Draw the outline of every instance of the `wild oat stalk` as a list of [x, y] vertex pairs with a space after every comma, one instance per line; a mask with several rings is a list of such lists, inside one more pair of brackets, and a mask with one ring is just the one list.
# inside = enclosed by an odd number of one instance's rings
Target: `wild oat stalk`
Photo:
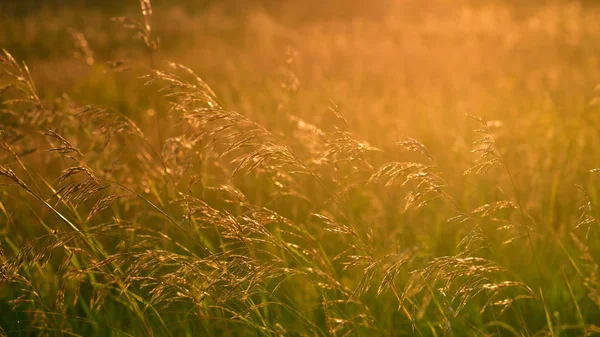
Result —
[[510, 201], [504, 201], [492, 206], [486, 206], [487, 210], [500, 207], [511, 207], [516, 205], [522, 220], [521, 226], [525, 228], [526, 235], [530, 248], [532, 252], [533, 260], [536, 270], [538, 279], [538, 296], [545, 310], [547, 325], [551, 335], [554, 336], [553, 325], [550, 314], [550, 310], [545, 301], [543, 291], [541, 286], [542, 276], [539, 265], [540, 264], [538, 254], [534, 245], [532, 235], [532, 228], [528, 225], [529, 219], [525, 212], [515, 183], [514, 176], [507, 163], [500, 149], [497, 145], [497, 141], [491, 127], [497, 127], [503, 124], [497, 121], [487, 121], [485, 118], [467, 114], [471, 118], [480, 124], [481, 128], [473, 131], [484, 134], [484, 136], [473, 143], [482, 145], [478, 148], [472, 151], [481, 154], [475, 161], [475, 165], [464, 173], [467, 174], [482, 174], [494, 165], [501, 165], [504, 169], [509, 179], [514, 199], [514, 203]]
[[155, 54], [160, 46], [160, 39], [153, 34], [151, 24], [153, 11], [152, 10], [152, 6], [150, 0], [140, 0], [140, 7], [143, 18], [143, 22], [126, 17], [114, 17], [112, 20], [121, 24], [124, 28], [134, 32], [134, 38], [143, 40], [144, 43], [147, 48], [150, 58], [150, 64], [153, 69], [155, 66]]

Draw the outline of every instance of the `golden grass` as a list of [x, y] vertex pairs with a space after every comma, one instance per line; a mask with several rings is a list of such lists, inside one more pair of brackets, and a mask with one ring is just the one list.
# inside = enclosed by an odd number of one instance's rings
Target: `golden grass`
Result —
[[[244, 5], [243, 11], [217, 3], [193, 14], [185, 4], [153, 7], [149, 0], [141, 0], [136, 12], [111, 20], [98, 10], [68, 7], [60, 17], [43, 10], [7, 20], [0, 44], [15, 49], [24, 62], [3, 50], [0, 90], [0, 307], [0, 336], [52, 335], [167, 336], [365, 336], [481, 336], [566, 336], [600, 334], [600, 283], [598, 279], [598, 184], [599, 69], [600, 9], [584, 2], [536, 3], [524, 8], [500, 2], [434, 1], [430, 7], [412, 0], [374, 5], [358, 1], [353, 9], [340, 4]], [[35, 46], [43, 37], [57, 41], [54, 54]], [[92, 17], [88, 25], [77, 27], [77, 15]]]

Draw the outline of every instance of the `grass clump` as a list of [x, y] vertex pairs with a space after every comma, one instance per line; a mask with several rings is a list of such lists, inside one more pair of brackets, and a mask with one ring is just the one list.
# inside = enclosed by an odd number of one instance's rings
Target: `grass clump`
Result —
[[[184, 11], [188, 3], [168, 6], [141, 0], [137, 12], [107, 21], [118, 35], [107, 37], [104, 30], [76, 26], [71, 12], [90, 10], [71, 6], [63, 12], [65, 25], [59, 29], [51, 8], [27, 14], [21, 22], [31, 22], [29, 38], [1, 37], [0, 41], [23, 53], [19, 59], [3, 49], [0, 82], [0, 308], [0, 336], [141, 336], [404, 336], [588, 336], [600, 333], [600, 283], [598, 279], [598, 111], [599, 55], [591, 45], [600, 35], [597, 6], [581, 2], [533, 4], [526, 8], [491, 1], [482, 3], [433, 1], [437, 5], [415, 18], [424, 5], [414, 1], [368, 5], [358, 1], [355, 10], [334, 2], [313, 16], [298, 14], [315, 4], [253, 5], [241, 14], [228, 4], [212, 4], [195, 13]], [[47, 25], [67, 35], [65, 47], [49, 57], [32, 46]], [[346, 8], [334, 16], [324, 9]], [[21, 25], [17, 19], [6, 24], [13, 28]]]

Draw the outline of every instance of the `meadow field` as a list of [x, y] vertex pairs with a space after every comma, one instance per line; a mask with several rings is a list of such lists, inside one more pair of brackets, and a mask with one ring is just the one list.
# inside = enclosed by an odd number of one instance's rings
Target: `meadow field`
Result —
[[600, 336], [600, 1], [389, 0], [273, 1], [216, 0], [38, 1], [0, 1], [0, 336], [574, 336]]

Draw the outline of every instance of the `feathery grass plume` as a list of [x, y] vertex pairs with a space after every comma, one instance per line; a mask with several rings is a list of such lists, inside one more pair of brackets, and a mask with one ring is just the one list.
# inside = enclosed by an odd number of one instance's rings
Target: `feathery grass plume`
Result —
[[356, 334], [373, 333], [377, 332], [374, 322], [374, 318], [369, 311], [363, 312], [350, 317], [345, 317], [341, 313], [352, 310], [350, 308], [356, 303], [337, 300], [324, 300], [323, 302], [323, 307], [325, 308], [327, 329], [329, 335], [338, 336], [348, 336]]
[[381, 182], [387, 187], [392, 186], [399, 178], [404, 178], [400, 185], [406, 185], [408, 182], [407, 176], [414, 172], [418, 173], [413, 176], [419, 176], [418, 172], [424, 172], [425, 172], [431, 168], [430, 166], [418, 163], [410, 162], [391, 162], [383, 165], [370, 177], [368, 182], [371, 183]]
[[[510, 243], [520, 237], [526, 237], [528, 241], [539, 276], [539, 269], [536, 252], [531, 233], [536, 229], [529, 225], [531, 218], [525, 212], [515, 182], [514, 176], [496, 143], [497, 142], [492, 129], [503, 125], [500, 121], [487, 121], [482, 117], [467, 114], [467, 116], [475, 120], [481, 125], [481, 128], [473, 131], [484, 134], [484, 137], [474, 142], [476, 144], [481, 144], [481, 147], [476, 148], [472, 152], [481, 152], [481, 154], [475, 161], [475, 165], [464, 172], [465, 175], [470, 174], [479, 174], [483, 173], [496, 164], [501, 165], [507, 175], [512, 191], [514, 201], [498, 201], [490, 205], [483, 205], [484, 216], [488, 213], [484, 210], [496, 211], [498, 207], [505, 208], [509, 207], [518, 210], [521, 220], [517, 225], [521, 228], [525, 228], [525, 234], [514, 236], [504, 243]], [[512, 229], [512, 223], [508, 222], [508, 227], [499, 227], [499, 229]]]
[[[3, 99], [2, 104], [7, 105], [24, 104], [32, 106], [38, 109], [43, 109], [43, 105], [40, 98], [35, 84], [31, 76], [29, 69], [25, 63], [19, 64], [11, 54], [7, 50], [3, 49], [3, 55], [0, 55], [0, 63], [3, 67], [3, 74], [5, 74], [11, 82], [0, 87], [0, 93], [4, 93], [8, 90], [14, 90], [22, 94], [12, 99]], [[35, 115], [31, 117], [39, 117]]]
[[140, 0], [140, 7], [143, 18], [143, 22], [126, 17], [113, 17], [112, 20], [121, 24], [126, 29], [131, 30], [134, 34], [134, 39], [142, 39], [149, 52], [151, 64], [154, 68], [154, 55], [160, 46], [160, 38], [154, 35], [152, 28], [152, 8], [150, 0]]
[[[57, 199], [57, 202], [69, 203], [74, 202], [77, 206], [109, 187], [109, 185], [103, 184], [100, 181], [90, 169], [84, 166], [74, 166], [64, 170], [57, 180], [58, 187], [54, 195]], [[80, 180], [76, 180], [76, 177], [80, 177], [83, 176]]]
[[[589, 195], [583, 187], [577, 184], [577, 188], [582, 192], [586, 199], [587, 203], [579, 207], [580, 213], [575, 229], [579, 229], [581, 227], [586, 229], [585, 240], [587, 241], [590, 236], [592, 227], [594, 224], [598, 224], [597, 216], [595, 212], [595, 208], [593, 207], [592, 200]], [[593, 169], [591, 172], [595, 172]]]
[[92, 66], [95, 62], [94, 53], [91, 48], [84, 34], [81, 32], [71, 29], [70, 32], [71, 37], [74, 43], [75, 50], [72, 55], [77, 59], [82, 60], [86, 64]]
[[73, 160], [78, 161], [83, 155], [80, 150], [75, 147], [66, 139], [56, 132], [51, 130], [48, 130], [43, 134], [58, 142], [58, 145], [48, 150], [50, 152], [57, 152], [62, 156]]
[[[145, 84], [149, 85], [154, 83], [158, 83], [162, 84], [160, 91], [174, 100], [173, 110], [180, 107], [187, 108], [199, 106], [210, 109], [220, 109], [221, 107], [213, 90], [198, 76], [189, 68], [180, 64], [174, 63], [169, 64], [171, 69], [193, 79], [193, 83], [174, 74], [158, 70], [154, 70], [149, 74], [142, 77], [146, 80]], [[197, 112], [203, 112], [203, 109]]]
[[198, 259], [191, 256], [180, 255], [165, 251], [149, 250], [144, 252], [130, 256], [131, 263], [126, 271], [126, 286], [130, 287], [137, 283], [139, 288], [149, 290], [151, 304], [167, 307], [179, 302], [191, 302], [195, 305], [199, 315], [205, 315], [215, 309], [227, 308], [233, 315], [234, 320], [237, 312], [243, 315], [244, 308], [253, 296], [261, 294], [269, 294], [268, 290], [262, 288], [266, 280], [280, 278], [291, 270], [278, 268], [277, 263], [261, 262], [245, 255], [229, 253], [221, 257], [218, 265], [213, 259]]
[[325, 142], [326, 146], [325, 151], [323, 155], [324, 159], [332, 161], [334, 163], [358, 161], [369, 169], [372, 169], [369, 163], [364, 159], [363, 155], [368, 152], [381, 152], [381, 150], [369, 144], [368, 142], [356, 140], [350, 132], [337, 130], [339, 131], [327, 133]]
[[352, 268], [358, 270], [362, 270], [362, 275], [349, 299], [362, 295], [370, 289], [379, 267], [386, 258], [375, 259], [372, 242], [366, 241], [373, 236], [366, 237], [362, 234], [353, 226], [342, 224], [328, 216], [321, 214], [314, 214], [313, 212], [312, 217], [319, 221], [325, 226], [324, 230], [343, 236], [353, 237], [353, 241], [349, 242], [343, 251], [334, 257], [332, 261], [341, 261], [342, 271]]
[[57, 232], [43, 235], [37, 238], [30, 243], [23, 246], [14, 257], [6, 259], [3, 263], [3, 269], [5, 276], [9, 277], [17, 275], [21, 269], [38, 264], [42, 267], [45, 267], [52, 259], [50, 252], [63, 247], [67, 244], [76, 240], [79, 238], [78, 234], [73, 232], [61, 232], [59, 236]]
[[[492, 277], [495, 274], [505, 273], [505, 269], [486, 259], [475, 257], [463, 257], [456, 256], [435, 258], [423, 269], [413, 272], [403, 294], [404, 298], [416, 296], [420, 292], [428, 288], [437, 289], [441, 295], [441, 303], [452, 311], [456, 317], [466, 305], [482, 292], [488, 298], [487, 302], [500, 307], [502, 312], [512, 305], [514, 301], [527, 298], [532, 299], [538, 299], [532, 291], [525, 283], [513, 281], [494, 281]], [[525, 292], [515, 297], [497, 299], [505, 296], [501, 290], [507, 287], [517, 287]], [[485, 304], [483, 311], [489, 306]]]
[[[135, 177], [142, 184], [150, 184], [145, 177], [150, 176], [157, 182], [170, 178], [164, 159], [150, 139], [132, 119], [117, 110], [96, 105], [88, 105], [73, 108], [73, 114], [77, 127], [88, 129], [91, 136], [81, 139], [81, 143], [87, 145], [88, 150], [91, 155], [87, 158], [89, 166], [94, 168], [103, 178], [116, 179], [119, 172], [126, 175], [129, 182]], [[95, 154], [98, 152], [112, 153], [112, 162], [103, 165], [104, 160]], [[128, 145], [139, 144], [134, 150]], [[131, 158], [122, 158], [131, 153]], [[80, 124], [81, 121], [87, 121], [84, 125]], [[130, 162], [137, 160], [135, 165]]]
[[[524, 234], [515, 234], [503, 243], [507, 244], [513, 242], [517, 239], [523, 237], [527, 239], [532, 256], [532, 260], [535, 268], [537, 279], [537, 291], [531, 294], [541, 302], [545, 312], [546, 326], [551, 335], [554, 336], [553, 323], [550, 314], [551, 311], [545, 299], [541, 285], [542, 281], [542, 274], [540, 270], [539, 261], [540, 258], [533, 240], [532, 234], [536, 229], [528, 224], [533, 220], [525, 212], [521, 201], [520, 194], [516, 186], [514, 174], [507, 164], [502, 152], [498, 146], [496, 138], [492, 129], [502, 126], [502, 122], [498, 121], [488, 121], [484, 118], [468, 114], [466, 115], [479, 123], [481, 128], [473, 131], [484, 134], [484, 137], [473, 143], [482, 145], [478, 148], [474, 149], [473, 152], [479, 152], [483, 153], [475, 160], [475, 166], [465, 171], [464, 175], [471, 174], [478, 174], [483, 173], [495, 165], [500, 165], [504, 170], [510, 184], [514, 201], [502, 201], [493, 205], [491, 209], [497, 208], [499, 206], [509, 206], [518, 210], [520, 217], [520, 223], [514, 224], [521, 228], [525, 228]], [[499, 229], [513, 229], [512, 222], [507, 225], [499, 227]], [[484, 211], [490, 207], [484, 207]]]
[[[281, 70], [281, 74], [283, 78], [280, 85], [283, 90], [285, 90], [289, 95], [297, 91], [300, 85], [300, 80], [293, 68], [299, 55], [298, 53], [288, 46], [286, 49], [286, 54], [285, 67]], [[280, 110], [284, 108], [281, 102], [278, 107]]]
[[[440, 293], [439, 303], [448, 309], [455, 318], [467, 305], [471, 301], [481, 294], [485, 294], [487, 300], [485, 305], [481, 308], [482, 312], [491, 305], [501, 308], [500, 312], [504, 312], [508, 308], [512, 306], [515, 301], [522, 299], [538, 299], [534, 292], [525, 283], [517, 281], [495, 281], [510, 271], [485, 258], [478, 257], [474, 254], [484, 247], [486, 239], [479, 227], [475, 227], [472, 231], [465, 236], [459, 244], [460, 252], [453, 256], [437, 257], [428, 262], [426, 267], [411, 272], [411, 276], [403, 292], [403, 300], [412, 297], [425, 290], [435, 289]], [[504, 290], [509, 287], [519, 290], [520, 294], [508, 297]], [[442, 316], [448, 319], [446, 311], [441, 311]]]
[[[348, 298], [345, 302], [364, 305], [360, 298], [366, 295], [373, 286], [377, 286], [377, 295], [381, 295], [386, 290], [391, 289], [399, 300], [399, 295], [394, 283], [396, 277], [400, 272], [402, 267], [410, 261], [414, 255], [414, 251], [407, 251], [400, 253], [392, 253], [377, 257], [373, 248], [373, 242], [365, 242], [363, 237], [359, 236], [354, 229], [349, 226], [341, 224], [327, 216], [320, 214], [313, 214], [313, 216], [326, 226], [324, 229], [340, 236], [340, 239], [346, 236], [355, 238], [354, 243], [349, 243], [347, 248], [333, 258], [333, 262], [339, 262], [342, 267], [342, 272], [349, 272], [349, 270], [355, 270], [360, 276], [352, 291], [346, 290]], [[335, 319], [331, 318], [335, 323], [336, 328], [330, 327], [330, 331], [337, 331], [351, 322], [334, 315]], [[366, 239], [373, 238], [369, 234]], [[343, 303], [342, 299], [337, 302]], [[368, 311], [368, 307], [364, 309]]]
[[303, 151], [307, 153], [301, 158], [307, 158], [305, 161], [308, 167], [313, 167], [323, 165], [322, 161], [323, 159], [322, 153], [324, 153], [326, 133], [320, 128], [304, 119], [294, 115], [290, 114], [288, 118], [293, 128], [292, 135], [294, 143], [294, 152], [297, 153]]
[[[220, 153], [220, 157], [232, 157], [229, 162], [235, 165], [231, 176], [235, 176], [238, 172], [243, 171], [247, 173], [255, 171], [263, 171], [273, 176], [289, 173], [308, 175], [320, 180], [279, 138], [262, 126], [237, 112], [224, 110], [221, 106], [215, 94], [209, 86], [189, 68], [175, 64], [171, 64], [173, 68], [192, 78], [193, 82], [189, 82], [175, 75], [160, 71], [155, 71], [146, 76], [147, 84], [159, 82], [165, 85], [159, 90], [174, 101], [170, 112], [179, 115], [179, 120], [185, 124], [185, 131], [183, 135], [169, 139], [164, 143], [169, 145], [163, 149], [163, 157], [179, 161], [196, 156], [202, 146], [210, 145], [212, 149]], [[180, 167], [179, 174], [185, 172]], [[184, 146], [172, 146], [180, 143]], [[293, 193], [298, 196], [303, 193]]]
[[431, 162], [435, 162], [433, 158], [430, 154], [428, 150], [425, 145], [415, 139], [410, 137], [406, 137], [405, 139], [397, 142], [397, 144], [410, 151], [420, 153], [426, 156]]
[[354, 237], [358, 237], [358, 234], [350, 227], [346, 225], [341, 224], [327, 216], [322, 214], [313, 213], [312, 216], [318, 219], [326, 226], [325, 230], [332, 232], [337, 233], [354, 236]]
[[480, 206], [473, 210], [471, 213], [476, 214], [482, 217], [487, 217], [498, 211], [505, 209], [516, 209], [517, 207], [514, 202], [505, 200], [500, 200], [502, 201], [498, 201]]
[[473, 166], [464, 172], [465, 175], [472, 174], [482, 174], [489, 170], [492, 167], [499, 164], [504, 165], [502, 161], [501, 156], [495, 146], [495, 139], [490, 128], [490, 124], [483, 118], [475, 115], [468, 114], [466, 115], [481, 124], [481, 128], [472, 130], [477, 133], [481, 133], [483, 137], [473, 142], [477, 147], [471, 151], [474, 153], [479, 153], [479, 157], [476, 158]]
[[28, 67], [23, 61], [20, 65], [16, 60], [7, 50], [2, 49], [3, 55], [0, 53], [0, 125], [2, 140], [5, 143], [11, 144], [20, 155], [25, 155], [36, 151], [31, 148], [23, 148], [15, 144], [27, 136], [30, 130], [37, 130], [49, 124], [56, 116], [47, 112], [39, 96], [38, 90], [33, 80]]
[[[196, 224], [206, 229], [217, 228], [222, 240], [221, 251], [225, 252], [233, 246], [246, 250], [249, 254], [253, 255], [265, 253], [264, 248], [270, 245], [279, 248], [283, 252], [287, 252], [294, 256], [295, 252], [289, 250], [289, 243], [284, 238], [289, 235], [288, 239], [296, 238], [307, 239], [303, 232], [298, 230], [298, 226], [280, 215], [266, 208], [253, 206], [248, 203], [240, 204], [245, 210], [240, 216], [236, 216], [224, 210], [218, 210], [210, 206], [205, 202], [190, 195], [183, 195], [181, 201], [185, 206], [187, 219], [193, 219]], [[319, 253], [306, 251], [301, 255], [305, 258]], [[270, 253], [267, 254], [272, 257]]]
[[415, 251], [414, 250], [405, 252], [389, 254], [386, 258], [390, 261], [383, 265], [384, 270], [382, 275], [382, 279], [378, 288], [377, 289], [377, 295], [381, 295], [385, 290], [391, 289], [396, 297], [399, 298], [400, 296], [396, 290], [395, 281], [404, 266], [406, 265], [413, 259]]
[[27, 186], [10, 168], [0, 165], [0, 176], [3, 176], [7, 178], [23, 188], [27, 190], [30, 190]]
[[[237, 263], [241, 262], [237, 254], [246, 251], [245, 256], [250, 256], [254, 258], [261, 256], [269, 257], [275, 261], [280, 260], [266, 250], [265, 244], [274, 246], [289, 253], [289, 257], [300, 262], [309, 258], [313, 267], [306, 270], [323, 280], [316, 283], [323, 286], [328, 285], [325, 289], [337, 290], [341, 285], [325, 272], [319, 268], [327, 268], [327, 262], [322, 258], [317, 250], [308, 250], [299, 245], [286, 240], [312, 240], [304, 235], [302, 231], [298, 231], [296, 225], [273, 212], [265, 208], [257, 208], [251, 207], [248, 213], [236, 218], [231, 215], [214, 209], [199, 200], [193, 201], [188, 198], [188, 205], [196, 205], [188, 209], [188, 213], [195, 217], [199, 223], [215, 224], [221, 228], [222, 237], [227, 240], [222, 247], [223, 252], [219, 260], [226, 259], [233, 251], [240, 251], [234, 255]], [[267, 229], [270, 223], [284, 226], [272, 234]], [[285, 267], [284, 274], [290, 275], [291, 269]], [[305, 272], [296, 271], [299, 275]], [[349, 290], [343, 290], [346, 294]], [[255, 261], [262, 261], [262, 258]]]
[[[237, 156], [232, 162], [236, 164], [236, 167], [231, 175], [234, 176], [240, 171], [251, 172], [262, 166], [271, 171], [276, 171], [281, 168], [291, 168], [295, 170], [300, 170], [303, 168], [298, 165], [297, 158], [291, 153], [287, 147], [273, 143], [257, 145], [255, 150]], [[238, 145], [240, 149], [250, 144], [248, 144]], [[236, 146], [236, 144], [232, 144], [232, 146]]]
[[415, 209], [419, 209], [437, 199], [442, 198], [449, 200], [457, 207], [456, 203], [444, 190], [447, 184], [439, 171], [437, 164], [427, 149], [426, 146], [413, 138], [408, 137], [396, 144], [409, 151], [421, 153], [429, 159], [430, 164], [425, 164], [414, 162], [390, 162], [383, 165], [372, 174], [368, 181], [370, 183], [374, 183], [378, 182], [383, 183], [385, 187], [390, 187], [401, 178], [400, 187], [407, 186], [411, 189], [405, 197], [405, 203], [404, 210]]
[[[356, 192], [360, 192], [369, 176], [374, 170], [373, 166], [370, 162], [371, 156], [378, 153], [383, 154], [382, 150], [370, 144], [366, 141], [357, 139], [354, 134], [349, 131], [345, 131], [342, 129], [349, 129], [348, 124], [342, 127], [334, 126], [335, 131], [324, 132], [319, 129], [313, 130], [322, 142], [319, 146], [314, 148], [318, 151], [310, 156], [309, 162], [312, 164], [311, 171], [319, 173], [319, 183], [323, 189], [325, 189], [328, 196], [327, 202], [332, 202], [344, 213], [343, 207], [351, 201], [350, 194]], [[334, 185], [334, 189], [330, 191], [326, 185]], [[352, 222], [351, 226], [356, 226]]]
[[584, 262], [584, 266], [588, 274], [585, 277], [584, 284], [588, 292], [588, 296], [597, 307], [600, 308], [600, 288], [599, 267], [598, 263], [594, 258], [590, 252], [590, 248], [583, 242], [573, 233], [571, 233], [571, 238], [580, 252], [581, 258]]
[[348, 129], [349, 125], [347, 120], [343, 114], [342, 115], [340, 107], [334, 102], [334, 101], [330, 100], [328, 107], [328, 109], [337, 119], [337, 120], [342, 122], [341, 130]]
[[145, 139], [145, 137], [143, 133], [133, 120], [125, 115], [113, 109], [96, 105], [87, 105], [77, 109], [75, 112], [74, 117], [87, 120], [89, 122], [98, 123], [95, 132], [109, 136], [108, 137], [108, 142], [112, 136], [121, 133], [125, 133]]
[[1, 268], [2, 272], [2, 282], [8, 285], [13, 293], [13, 298], [10, 302], [12, 306], [12, 310], [16, 312], [25, 312], [30, 320], [29, 325], [35, 330], [43, 331], [48, 328], [55, 329], [61, 329], [57, 316], [64, 312], [55, 304], [49, 303], [43, 292], [46, 288], [54, 289], [57, 302], [62, 296], [59, 279], [55, 284], [46, 284], [42, 289], [38, 283], [39, 278], [44, 276], [42, 270], [47, 269], [48, 265], [52, 263], [53, 255], [58, 253], [68, 244], [77, 240], [80, 236], [74, 232], [57, 234], [58, 233], [47, 234], [36, 239], [21, 248], [14, 257], [8, 258], [2, 262]]
[[[514, 202], [507, 200], [500, 200], [480, 206], [470, 212], [471, 217], [487, 220], [497, 224], [495, 229], [499, 232], [501, 232], [508, 237], [504, 239], [503, 244], [509, 244], [515, 242], [519, 239], [524, 238], [527, 234], [523, 233], [521, 229], [526, 226], [511, 218], [510, 213], [514, 210], [518, 210], [518, 206]], [[497, 213], [502, 213], [500, 217], [494, 215]], [[506, 211], [504, 213], [500, 212], [504, 210]]]
[[88, 221], [92, 218], [97, 214], [110, 207], [114, 203], [118, 200], [124, 197], [126, 195], [108, 195], [102, 197], [98, 199], [92, 207], [87, 216], [86, 221]]

